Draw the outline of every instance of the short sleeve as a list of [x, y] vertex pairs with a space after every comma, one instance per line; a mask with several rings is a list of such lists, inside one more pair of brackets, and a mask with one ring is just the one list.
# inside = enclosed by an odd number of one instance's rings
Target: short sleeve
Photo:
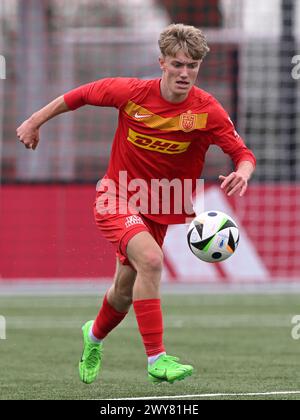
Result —
[[90, 105], [108, 107], [114, 107], [120, 109], [130, 98], [134, 94], [135, 88], [138, 82], [138, 79], [126, 78], [106, 78], [80, 86], [64, 94], [64, 99], [69, 109], [74, 110], [85, 105]]

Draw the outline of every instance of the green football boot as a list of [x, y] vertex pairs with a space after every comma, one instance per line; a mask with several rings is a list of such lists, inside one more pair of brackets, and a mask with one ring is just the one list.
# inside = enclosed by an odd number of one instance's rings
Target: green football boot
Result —
[[99, 373], [101, 367], [101, 363], [103, 346], [102, 342], [98, 344], [91, 341], [89, 337], [89, 332], [92, 325], [94, 321], [92, 320], [85, 323], [82, 328], [84, 346], [82, 355], [81, 360], [79, 363], [79, 374], [81, 381], [87, 384], [90, 384], [95, 381]]
[[193, 367], [190, 365], [185, 365], [178, 363], [179, 358], [167, 355], [161, 355], [152, 365], [148, 365], [148, 377], [152, 383], [158, 383], [165, 382], [172, 383], [178, 380], [182, 380], [189, 376], [191, 376], [193, 372]]

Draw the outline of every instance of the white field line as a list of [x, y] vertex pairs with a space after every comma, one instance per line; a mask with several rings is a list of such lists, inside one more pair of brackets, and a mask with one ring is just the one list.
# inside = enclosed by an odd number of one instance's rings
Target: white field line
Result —
[[[31, 281], [19, 279], [8, 281], [0, 277], [0, 297], [9, 296], [63, 296], [96, 296], [103, 295], [111, 285], [112, 279], [106, 278], [98, 279], [98, 282], [93, 279], [83, 279], [79, 281], [75, 281], [72, 279], [55, 279], [49, 282], [44, 279], [36, 279], [36, 281]], [[179, 294], [193, 295], [197, 294], [228, 295], [234, 294], [241, 295], [246, 294], [265, 295], [300, 294], [300, 279], [293, 281], [290, 279], [282, 279], [282, 281], [259, 283], [235, 283], [223, 284], [215, 282], [209, 283], [183, 282], [182, 283], [162, 282], [162, 290], [163, 294], [170, 294], [174, 295]]]
[[[221, 314], [217, 315], [203, 315], [199, 314], [194, 316], [186, 315], [179, 316], [165, 315], [165, 328], [173, 328], [177, 329], [184, 328], [207, 328], [211, 329], [224, 328], [291, 328], [292, 315], [254, 315], [250, 314], [236, 315]], [[33, 316], [6, 316], [7, 330], [20, 329], [48, 329], [79, 328], [83, 323], [85, 319], [69, 316], [61, 316], [41, 315], [37, 317]], [[132, 329], [137, 328], [135, 319], [132, 317], [120, 324], [119, 328]], [[5, 312], [1, 314], [5, 316]]]
[[273, 391], [275, 392], [247, 393], [227, 393], [205, 394], [200, 394], [178, 395], [174, 396], [170, 395], [164, 396], [139, 397], [135, 398], [125, 398], [109, 399], [112, 400], [153, 400], [170, 399], [193, 398], [205, 398], [228, 397], [239, 397], [270, 396], [296, 395], [300, 395], [300, 391]]
[[[0, 307], [3, 312], [3, 308], [16, 308], [20, 309], [27, 308], [35, 309], [62, 308], [95, 308], [95, 311], [102, 303], [103, 295], [99, 294], [94, 296], [73, 296], [69, 295], [47, 296], [23, 296], [19, 295], [15, 296], [2, 296], [0, 292]], [[237, 299], [236, 295], [197, 295], [188, 299], [188, 306], [200, 309], [204, 307], [237, 307], [241, 306], [241, 302]], [[282, 304], [282, 296], [269, 296], [267, 300], [263, 297], [262, 300], [259, 295], [248, 295], [246, 299], [242, 301], [242, 306], [244, 307], [255, 307], [274, 308], [274, 312], [278, 310], [278, 305]], [[177, 301], [168, 301], [168, 298], [173, 297], [170, 295], [166, 295], [165, 298], [169, 307], [178, 307]], [[297, 295], [292, 296], [286, 295], [285, 297], [288, 302], [292, 303], [291, 300], [299, 302], [299, 296]], [[164, 296], [161, 301], [164, 303]]]
[[0, 298], [0, 311], [3, 311], [7, 309], [18, 309], [20, 313], [22, 310], [35, 309], [44, 309], [44, 313], [47, 310], [58, 309], [74, 309], [80, 308], [89, 309], [94, 308], [95, 312], [99, 309], [102, 303], [102, 298], [85, 300], [79, 299], [75, 301], [74, 299], [60, 299], [54, 300], [53, 298], [48, 300], [44, 298], [39, 299], [25, 298]]

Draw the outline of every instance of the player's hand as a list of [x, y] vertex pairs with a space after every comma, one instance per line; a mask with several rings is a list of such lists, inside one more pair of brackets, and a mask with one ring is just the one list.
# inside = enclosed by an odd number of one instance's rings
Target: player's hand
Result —
[[17, 128], [16, 132], [19, 139], [21, 143], [23, 143], [27, 149], [30, 149], [35, 150], [39, 142], [39, 130], [30, 120], [26, 120]]
[[220, 174], [219, 179], [222, 183], [221, 182], [221, 187], [228, 196], [231, 196], [237, 193], [238, 193], [241, 198], [245, 193], [247, 189], [248, 185], [248, 181], [249, 177], [246, 175], [242, 173], [237, 172], [233, 172], [227, 176], [223, 176], [221, 175]]

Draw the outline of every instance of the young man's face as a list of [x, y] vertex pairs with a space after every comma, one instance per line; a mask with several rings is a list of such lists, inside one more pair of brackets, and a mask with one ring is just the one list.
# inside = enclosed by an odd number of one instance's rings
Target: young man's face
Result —
[[187, 96], [193, 85], [195, 84], [201, 63], [201, 60], [195, 60], [188, 56], [181, 50], [179, 50], [175, 57], [168, 56], [160, 58], [160, 65], [163, 72], [162, 81], [162, 90], [163, 96], [166, 96], [166, 91], [169, 100], [180, 100], [184, 100]]

